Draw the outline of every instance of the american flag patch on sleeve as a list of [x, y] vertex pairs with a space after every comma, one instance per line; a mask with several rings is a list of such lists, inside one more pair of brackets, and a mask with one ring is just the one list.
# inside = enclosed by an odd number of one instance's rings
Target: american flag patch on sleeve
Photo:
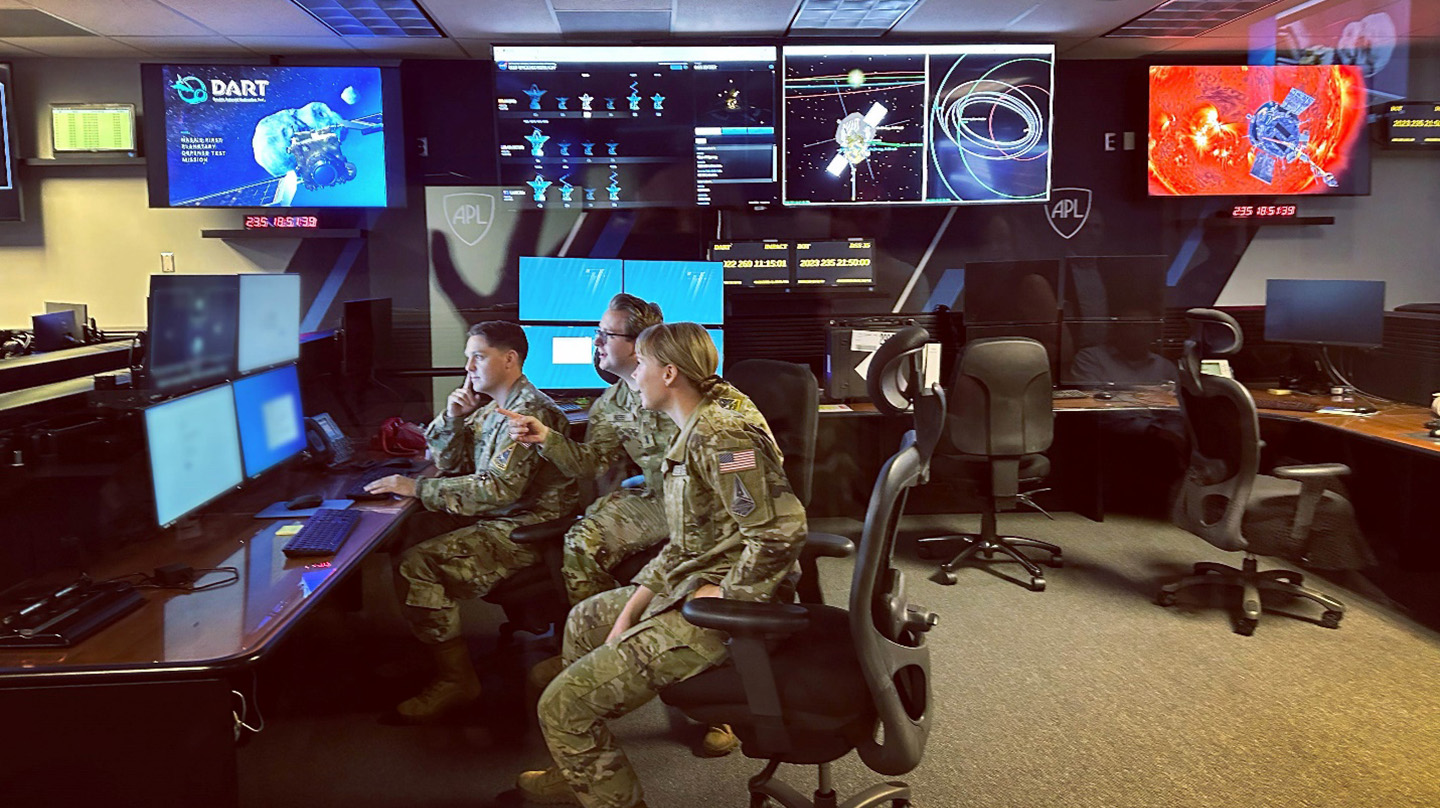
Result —
[[718, 454], [718, 470], [722, 473], [731, 473], [756, 468], [755, 452], [753, 449], [739, 452]]

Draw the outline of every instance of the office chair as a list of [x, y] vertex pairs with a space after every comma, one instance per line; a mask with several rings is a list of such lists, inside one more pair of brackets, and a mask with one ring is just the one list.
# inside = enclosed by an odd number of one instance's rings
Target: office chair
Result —
[[1054, 439], [1050, 365], [1047, 353], [1039, 342], [1025, 337], [996, 337], [969, 342], [958, 360], [948, 392], [950, 407], [942, 446], [936, 452], [932, 465], [937, 476], [966, 478], [979, 483], [983, 499], [981, 529], [978, 534], [954, 534], [920, 540], [921, 557], [938, 558], [960, 548], [938, 571], [939, 581], [948, 585], [956, 583], [955, 569], [978, 555], [989, 561], [997, 551], [1020, 563], [1030, 575], [1030, 589], [1043, 592], [1046, 584], [1041, 568], [1019, 549], [1036, 547], [1050, 554], [1048, 562], [1053, 568], [1063, 566], [1062, 548], [1052, 543], [1022, 537], [997, 535], [997, 511], [1012, 510], [1017, 502], [1035, 505], [1020, 490], [1021, 483], [1041, 480], [1049, 473], [1049, 460], [1042, 454]]
[[[937, 615], [908, 604], [903, 574], [890, 563], [907, 490], [922, 481], [944, 418], [944, 391], [921, 395], [917, 355], [928, 337], [923, 329], [911, 327], [888, 339], [872, 363], [871, 376], [907, 377], [907, 382], [888, 379], [889, 389], [903, 391], [916, 398], [916, 432], [882, 468], [870, 498], [854, 570], [848, 610], [816, 603], [740, 602], [714, 598], [695, 599], [682, 606], [682, 613], [694, 624], [730, 633], [731, 658], [725, 663], [661, 691], [661, 699], [700, 722], [732, 725], [746, 756], [767, 760], [763, 770], [749, 780], [750, 806], [757, 808], [772, 800], [787, 808], [813, 808], [840, 804], [832, 788], [831, 765], [854, 749], [868, 768], [889, 777], [909, 773], [921, 760], [930, 727], [929, 653], [924, 634], [937, 623]], [[911, 786], [892, 780], [873, 786], [842, 803], [848, 808], [910, 805]], [[781, 764], [818, 765], [818, 785], [812, 800], [773, 776]]]
[[1179, 590], [1211, 583], [1242, 587], [1241, 615], [1236, 619], [1235, 632], [1246, 636], [1253, 634], [1262, 610], [1261, 591], [1272, 591], [1310, 599], [1326, 609], [1319, 622], [1327, 628], [1338, 628], [1345, 608], [1339, 600], [1304, 587], [1301, 573], [1285, 570], [1258, 571], [1256, 557], [1244, 532], [1246, 513], [1276, 498], [1294, 498], [1296, 508], [1290, 531], [1302, 548], [1314, 539], [1312, 529], [1317, 508], [1327, 496], [1323, 490], [1327, 480], [1350, 471], [1338, 463], [1274, 468], [1277, 479], [1257, 476], [1261, 445], [1256, 407], [1247, 389], [1232, 379], [1201, 373], [1201, 360], [1237, 355], [1243, 344], [1240, 326], [1229, 314], [1209, 309], [1190, 309], [1185, 315], [1191, 329], [1179, 365], [1179, 402], [1191, 443], [1190, 461], [1173, 514], [1175, 524], [1221, 549], [1245, 552], [1242, 569], [1211, 562], [1196, 563], [1194, 574], [1162, 586], [1156, 600], [1161, 606], [1174, 605]]

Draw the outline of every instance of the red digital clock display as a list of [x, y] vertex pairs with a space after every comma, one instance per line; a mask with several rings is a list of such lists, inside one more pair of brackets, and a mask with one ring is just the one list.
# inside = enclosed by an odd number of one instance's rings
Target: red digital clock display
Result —
[[1295, 217], [1297, 213], [1297, 206], [1293, 205], [1236, 205], [1231, 210], [1230, 217], [1236, 219], [1279, 218], [1288, 218]]
[[285, 229], [319, 229], [319, 221], [317, 216], [283, 216], [251, 215], [244, 218], [244, 229], [252, 230], [276, 228]]

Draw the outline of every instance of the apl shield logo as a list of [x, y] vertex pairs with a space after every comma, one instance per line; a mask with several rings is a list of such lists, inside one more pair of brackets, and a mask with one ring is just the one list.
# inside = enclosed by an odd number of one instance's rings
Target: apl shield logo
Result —
[[1075, 187], [1053, 188], [1050, 203], [1045, 206], [1046, 217], [1053, 230], [1064, 239], [1073, 238], [1083, 227], [1088, 219], [1091, 207], [1092, 189]]
[[188, 104], [197, 104], [205, 102], [209, 96], [204, 82], [196, 76], [185, 76], [176, 78], [175, 82], [171, 85], [181, 100]]
[[473, 247], [485, 238], [492, 224], [496, 200], [494, 194], [471, 192], [448, 194], [442, 199], [446, 220], [452, 233], [468, 246]]

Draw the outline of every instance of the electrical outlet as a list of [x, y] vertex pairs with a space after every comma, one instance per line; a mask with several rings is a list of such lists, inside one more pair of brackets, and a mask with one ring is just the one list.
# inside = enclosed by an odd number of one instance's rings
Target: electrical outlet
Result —
[[161, 271], [164, 273], [174, 273], [175, 269], [174, 252], [161, 252], [160, 257]]

